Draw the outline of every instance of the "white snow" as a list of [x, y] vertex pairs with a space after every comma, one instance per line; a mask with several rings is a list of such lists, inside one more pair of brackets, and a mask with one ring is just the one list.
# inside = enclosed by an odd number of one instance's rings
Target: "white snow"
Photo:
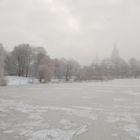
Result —
[[73, 122], [69, 120], [63, 119], [62, 121], [61, 119], [59, 123], [64, 126], [62, 127], [65, 129], [71, 129], [71, 128], [76, 126], [77, 125]]
[[29, 134], [31, 135], [28, 136], [32, 137], [28, 140], [71, 140], [75, 134], [76, 137], [76, 135], [80, 135], [80, 134], [85, 132], [87, 130], [84, 128], [80, 128], [76, 130], [69, 130], [65, 131], [60, 129], [55, 128], [57, 129], [52, 129], [40, 130]]
[[34, 78], [30, 77], [25, 77], [11, 76], [7, 76], [6, 79], [7, 79], [8, 85], [25, 85], [34, 83], [38, 83], [38, 80]]
[[130, 113], [121, 112], [115, 113], [116, 112], [112, 113], [108, 113], [107, 115], [107, 119], [106, 120], [104, 120], [111, 123], [121, 121], [131, 123], [136, 123], [136, 121], [132, 114]]
[[124, 126], [124, 130], [132, 137], [137, 138], [135, 139], [139, 139], [140, 135], [140, 132], [136, 124], [129, 124]]
[[114, 98], [113, 101], [120, 102], [124, 102], [128, 100], [121, 98], [120, 98]]
[[[88, 114], [86, 115], [83, 111], [82, 115], [78, 114], [80, 113], [80, 111], [73, 109], [69, 108], [57, 107], [50, 107], [34, 106], [22, 103], [23, 102], [15, 102], [12, 100], [10, 100], [0, 99], [0, 110], [5, 110], [10, 113], [11, 110], [20, 111], [18, 112], [24, 113], [29, 115], [28, 119], [34, 120], [36, 120], [31, 122], [20, 124], [23, 128], [16, 130], [18, 129], [12, 130], [7, 130], [2, 132], [6, 134], [10, 133], [14, 133], [18, 131], [19, 135], [23, 135], [27, 137], [30, 137], [30, 140], [45, 140], [43, 139], [52, 140], [71, 140], [73, 136], [79, 135], [87, 131], [87, 126], [85, 125], [78, 126], [78, 125], [68, 120], [61, 120], [57, 123], [59, 123], [64, 126], [63, 129], [57, 128], [50, 129], [50, 127], [48, 123], [44, 123], [42, 122], [43, 118], [42, 117], [43, 113], [45, 113], [49, 110], [60, 110], [69, 113], [73, 113], [71, 114], [77, 115], [81, 117], [87, 117], [88, 119]], [[8, 129], [6, 128], [8, 128], [6, 124], [8, 123], [0, 122], [0, 128]], [[48, 129], [33, 131], [34, 128], [39, 127], [39, 126], [43, 126]]]
[[8, 134], [13, 133], [13, 131], [11, 130], [7, 130], [2, 132]]

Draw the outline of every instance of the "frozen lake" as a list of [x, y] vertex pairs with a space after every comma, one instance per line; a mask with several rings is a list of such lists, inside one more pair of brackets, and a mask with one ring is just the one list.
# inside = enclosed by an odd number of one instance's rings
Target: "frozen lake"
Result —
[[140, 134], [140, 79], [132, 79], [130, 80], [116, 80], [107, 82], [81, 83], [69, 83], [34, 85], [13, 86], [5, 87], [0, 87], [0, 140], [139, 140]]

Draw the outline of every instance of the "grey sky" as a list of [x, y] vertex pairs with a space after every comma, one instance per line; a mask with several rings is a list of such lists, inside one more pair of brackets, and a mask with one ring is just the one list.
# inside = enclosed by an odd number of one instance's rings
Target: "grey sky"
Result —
[[140, 59], [140, 1], [138, 0], [0, 0], [0, 42], [2, 42], [7, 49], [12, 49], [16, 45], [23, 43], [29, 43], [34, 46], [44, 46], [50, 56], [55, 57], [60, 57], [73, 58], [77, 60], [83, 64], [89, 64], [95, 57], [97, 53], [100, 59], [109, 56], [113, 47], [114, 43], [117, 42], [117, 45], [123, 57], [126, 58], [133, 56]]

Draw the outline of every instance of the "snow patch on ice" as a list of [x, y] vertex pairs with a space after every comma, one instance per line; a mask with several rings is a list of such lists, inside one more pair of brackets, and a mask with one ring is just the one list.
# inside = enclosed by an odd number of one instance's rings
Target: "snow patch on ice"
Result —
[[7, 125], [8, 126], [4, 121], [0, 120], [0, 129], [6, 129]]
[[70, 115], [75, 115], [80, 117], [89, 118], [87, 119], [97, 120], [98, 115], [92, 112], [92, 108], [82, 107], [67, 108], [63, 107], [46, 106], [42, 107], [43, 106], [34, 106], [22, 103], [23, 102], [15, 102], [12, 100], [7, 100], [1, 99], [0, 102], [0, 110], [7, 111], [9, 111], [11, 109], [24, 113], [28, 113], [29, 114], [29, 118], [31, 119], [35, 119], [37, 120], [41, 119], [41, 117], [42, 113], [47, 112], [49, 110], [54, 110], [63, 111], [69, 114]]
[[[0, 121], [0, 128], [4, 129], [6, 130], [2, 133], [8, 134], [13, 133], [17, 133], [22, 136], [29, 137], [30, 137], [30, 140], [71, 140], [74, 136], [79, 135], [87, 131], [87, 125], [78, 125], [68, 120], [62, 120], [57, 123], [59, 123], [64, 126], [63, 129], [57, 128], [52, 129], [48, 123], [47, 122], [43, 122], [44, 120], [42, 114], [45, 113], [50, 110], [54, 110], [63, 111], [70, 115], [74, 115], [91, 119], [95, 119], [95, 116], [97, 115], [92, 114], [91, 110], [86, 108], [67, 108], [61, 107], [35, 106], [30, 105], [22, 103], [23, 102], [16, 102], [13, 100], [0, 99], [0, 110], [11, 112], [11, 110], [20, 111], [18, 112], [24, 113], [28, 115], [27, 120], [27, 122], [25, 123], [16, 124], [16, 126], [10, 130], [9, 130], [7, 125], [8, 123]], [[43, 130], [38, 130], [38, 128], [40, 128]]]
[[138, 139], [139, 139], [140, 133], [139, 129], [138, 129], [137, 125], [133, 124], [128, 124], [130, 125], [126, 125], [125, 124], [124, 129], [130, 136], [135, 138]]
[[116, 133], [112, 133], [113, 138], [114, 137], [117, 137], [119, 135]]
[[104, 121], [111, 123], [118, 122], [120, 120], [119, 117], [115, 116], [108, 116], [106, 120]]
[[131, 115], [133, 114], [128, 113], [124, 113], [120, 112], [119, 114], [119, 112], [117, 113], [111, 112], [113, 113], [108, 113], [107, 115], [107, 119], [104, 121], [112, 123], [116, 122], [121, 121], [132, 123], [136, 123], [136, 122], [135, 118]]
[[76, 126], [77, 125], [73, 123], [75, 122], [71, 122], [73, 121], [63, 119], [63, 121], [62, 119], [59, 123], [65, 127], [62, 128], [67, 129], [69, 129]]
[[114, 98], [113, 101], [119, 102], [123, 102], [127, 101], [127, 99], [119, 98]]
[[92, 97], [87, 96], [83, 96], [80, 98], [87, 99], [92, 99]]
[[97, 114], [94, 113], [90, 110], [84, 109], [86, 108], [81, 109], [77, 109], [77, 107], [73, 108], [69, 108], [59, 107], [50, 107], [52, 106], [48, 107], [50, 106], [46, 107], [46, 109], [53, 110], [58, 110], [59, 112], [59, 110], [67, 112], [69, 115], [75, 115], [79, 117], [87, 118], [93, 120], [97, 120], [98, 117]]
[[13, 130], [5, 130], [7, 131], [3, 131], [3, 133], [8, 134], [13, 133]]
[[83, 127], [73, 130], [64, 130], [56, 128], [55, 129], [51, 129], [41, 130], [34, 132], [31, 133], [27, 136], [32, 137], [28, 140], [70, 140], [75, 136], [79, 135], [87, 131], [87, 130], [86, 126], [83, 126]]

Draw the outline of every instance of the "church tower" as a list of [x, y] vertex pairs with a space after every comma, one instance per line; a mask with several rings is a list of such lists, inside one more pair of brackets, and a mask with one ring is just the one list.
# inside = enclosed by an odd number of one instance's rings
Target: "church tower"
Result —
[[111, 59], [116, 59], [120, 58], [119, 50], [117, 49], [117, 45], [115, 44], [111, 55]]

